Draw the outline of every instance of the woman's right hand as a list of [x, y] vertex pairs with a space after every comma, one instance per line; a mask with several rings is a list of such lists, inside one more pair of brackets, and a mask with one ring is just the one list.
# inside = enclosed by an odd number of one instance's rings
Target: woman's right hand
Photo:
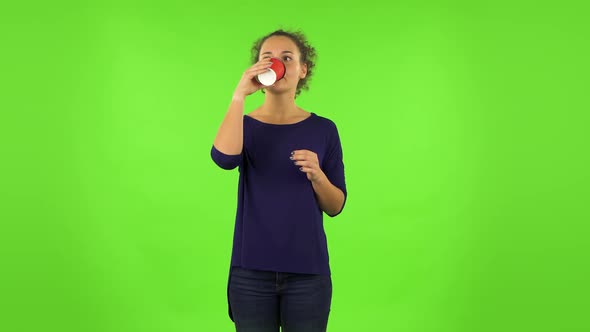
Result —
[[264, 86], [255, 80], [254, 77], [267, 71], [271, 67], [272, 63], [269, 59], [262, 59], [247, 69], [243, 74], [234, 92], [234, 97], [243, 98], [255, 92]]

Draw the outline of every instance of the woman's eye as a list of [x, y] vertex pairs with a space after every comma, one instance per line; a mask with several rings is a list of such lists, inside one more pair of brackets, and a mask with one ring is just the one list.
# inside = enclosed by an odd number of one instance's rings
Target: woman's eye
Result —
[[287, 60], [285, 59], [291, 59], [291, 57], [287, 56], [283, 59]]

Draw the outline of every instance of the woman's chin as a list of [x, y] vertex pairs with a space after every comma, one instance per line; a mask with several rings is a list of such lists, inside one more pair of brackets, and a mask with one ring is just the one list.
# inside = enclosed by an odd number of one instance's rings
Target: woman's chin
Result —
[[288, 88], [287, 86], [282, 83], [285, 81], [280, 80], [269, 86], [268, 85], [267, 89], [275, 91], [280, 91], [287, 90]]

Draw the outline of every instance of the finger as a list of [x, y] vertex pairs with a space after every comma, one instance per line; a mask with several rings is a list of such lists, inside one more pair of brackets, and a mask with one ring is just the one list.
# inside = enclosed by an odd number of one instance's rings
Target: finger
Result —
[[300, 171], [304, 173], [310, 173], [312, 174], [316, 171], [312, 168], [303, 166], [299, 168]]
[[260, 66], [256, 66], [252, 67], [245, 72], [252, 72], [265, 71], [269, 69], [270, 67], [271, 66], [262, 65]]
[[301, 154], [295, 154], [291, 156], [290, 155], [290, 159], [294, 161], [297, 160], [307, 160], [306, 156], [305, 156]]
[[306, 152], [301, 152], [293, 154], [291, 158], [291, 160], [304, 160], [313, 161], [317, 163], [319, 163], [319, 160], [317, 154], [313, 152], [306, 150], [304, 151]]
[[271, 67], [272, 63], [264, 62], [262, 62], [254, 65], [248, 69], [247, 68], [246, 73], [260, 72], [261, 71], [263, 72], [267, 70]]
[[317, 164], [311, 161], [298, 161], [294, 163], [294, 165], [307, 167], [311, 168], [315, 168]]
[[310, 152], [312, 151], [306, 150], [296, 150], [292, 152], [292, 154], [293, 158], [299, 160], [303, 159], [307, 159], [310, 155]]
[[251, 67], [254, 68], [267, 68], [271, 67], [273, 63], [269, 61], [262, 61]]
[[314, 152], [309, 150], [303, 149], [301, 150], [296, 150], [295, 154], [300, 154], [304, 156], [310, 157], [314, 157], [318, 155]]
[[253, 77], [263, 73], [269, 70], [267, 69], [269, 68], [264, 68], [262, 69], [261, 69], [249, 71], [246, 72], [248, 77], [253, 78]]
[[317, 159], [312, 156], [302, 155], [294, 155], [290, 157], [291, 160], [296, 161], [311, 161], [309, 162], [317, 161]]

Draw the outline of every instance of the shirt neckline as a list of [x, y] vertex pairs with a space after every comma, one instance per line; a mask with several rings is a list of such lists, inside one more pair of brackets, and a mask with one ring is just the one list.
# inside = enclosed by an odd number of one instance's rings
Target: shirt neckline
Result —
[[314, 112], [310, 112], [310, 115], [304, 119], [300, 121], [294, 123], [286, 124], [277, 124], [267, 123], [254, 118], [246, 114], [244, 116], [256, 122], [267, 126], [282, 127], [287, 127], [299, 125], [307, 121], [316, 115]]

